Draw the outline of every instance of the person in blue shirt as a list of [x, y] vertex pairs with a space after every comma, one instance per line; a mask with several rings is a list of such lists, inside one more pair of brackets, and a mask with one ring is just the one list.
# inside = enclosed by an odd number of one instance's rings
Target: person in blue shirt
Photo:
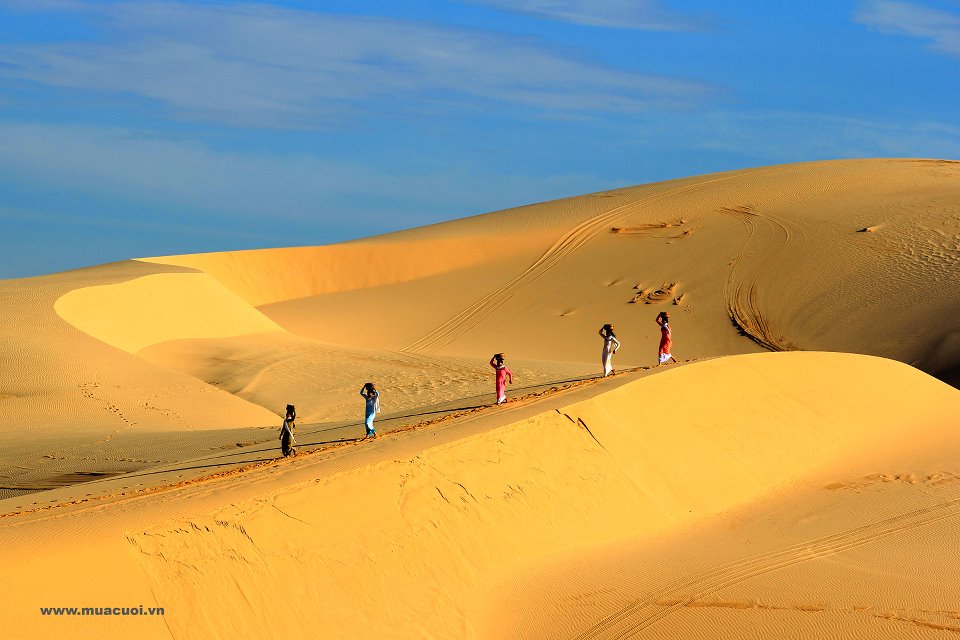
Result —
[[374, 419], [376, 414], [380, 413], [379, 393], [373, 382], [366, 382], [360, 391], [360, 395], [365, 398], [365, 415], [366, 437], [376, 438], [376, 433], [374, 427]]

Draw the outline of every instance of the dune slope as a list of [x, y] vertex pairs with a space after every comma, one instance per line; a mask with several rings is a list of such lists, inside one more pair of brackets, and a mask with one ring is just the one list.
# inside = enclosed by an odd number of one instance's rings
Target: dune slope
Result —
[[[512, 423], [508, 413], [490, 412], [482, 429], [462, 421], [436, 431], [425, 430], [342, 450], [336, 457], [317, 456], [256, 470], [239, 477], [175, 489], [161, 499], [127, 499], [106, 507], [78, 508], [57, 517], [56, 535], [44, 518], [0, 524], [5, 559], [1, 584], [19, 584], [16, 593], [5, 593], [4, 621], [45, 602], [77, 603], [126, 593], [169, 609], [162, 629], [144, 620], [143, 635], [297, 637], [315, 634], [343, 637], [503, 637], [504, 624], [515, 623], [511, 637], [555, 637], [595, 627], [630, 594], [614, 590], [590, 606], [570, 606], [535, 595], [576, 590], [579, 581], [536, 582], [558, 554], [581, 553], [597, 544], [636, 544], [635, 554], [725, 522], [725, 514], [765, 500], [769, 514], [801, 490], [853, 479], [879, 469], [932, 469], [960, 447], [955, 427], [960, 414], [960, 392], [900, 363], [863, 356], [817, 353], [751, 354], [696, 364], [652, 376], [578, 402], [558, 405]], [[960, 516], [958, 484], [946, 484], [935, 492], [921, 491], [880, 505], [890, 513], [838, 516], [827, 489], [806, 506], [803, 534], [827, 536], [838, 517], [854, 537], [863, 518], [883, 519], [926, 505], [948, 519]], [[958, 567], [942, 558], [929, 580], [904, 586], [895, 570], [872, 577], [892, 590], [936, 590]], [[865, 569], [839, 545], [818, 555], [840, 559], [842, 564], [808, 565], [810, 580], [822, 569], [845, 580]], [[506, 614], [525, 611], [507, 598], [507, 588], [534, 579], [526, 607], [542, 606], [532, 618]], [[679, 551], [651, 573], [662, 580], [678, 580], [689, 562]], [[28, 638], [61, 630], [64, 620], [24, 616]], [[703, 637], [708, 618], [685, 620], [670, 637]], [[103, 634], [106, 622], [90, 618], [70, 626], [74, 636]], [[858, 627], [835, 621], [831, 637], [857, 637]], [[686, 599], [668, 591], [655, 607], [670, 609], [670, 598]], [[893, 554], [898, 538], [874, 539]], [[561, 621], [544, 633], [543, 619]], [[814, 629], [798, 618], [793, 629]]]

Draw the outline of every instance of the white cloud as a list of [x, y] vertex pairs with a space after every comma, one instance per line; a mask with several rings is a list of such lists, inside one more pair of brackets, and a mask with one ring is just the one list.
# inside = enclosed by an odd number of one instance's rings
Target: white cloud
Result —
[[933, 49], [952, 55], [960, 55], [960, 14], [953, 13], [916, 4], [886, 0], [870, 0], [863, 3], [855, 16], [856, 21], [872, 27], [885, 34], [909, 36], [931, 40]]
[[0, 46], [0, 75], [52, 86], [134, 95], [156, 100], [182, 115], [243, 126], [266, 127], [332, 127], [358, 112], [379, 113], [423, 109], [442, 102], [472, 109], [515, 107], [549, 114], [629, 112], [691, 104], [711, 94], [711, 88], [696, 82], [625, 70], [585, 61], [531, 38], [409, 21], [313, 13], [253, 4], [187, 4], [167, 2], [124, 2], [112, 4], [88, 3], [79, 11], [105, 32], [100, 40]]
[[702, 29], [705, 21], [701, 18], [693, 18], [664, 9], [658, 0], [464, 0], [471, 3], [483, 5], [510, 12], [523, 13], [547, 19], [598, 27], [656, 31], [692, 31]]

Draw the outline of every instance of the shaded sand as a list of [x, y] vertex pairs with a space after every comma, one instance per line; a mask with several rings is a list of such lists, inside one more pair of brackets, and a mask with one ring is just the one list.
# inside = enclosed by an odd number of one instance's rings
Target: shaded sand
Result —
[[[955, 482], [960, 392], [899, 363], [863, 356], [816, 353], [742, 355], [681, 367], [631, 382], [626, 376], [591, 385], [578, 394], [556, 394], [370, 442], [253, 468], [241, 474], [0, 520], [3, 584], [1, 622], [28, 637], [117, 635], [135, 629], [139, 637], [574, 637], [619, 637], [596, 625], [640, 596], [673, 613], [647, 628], [663, 637], [706, 637], [722, 623], [759, 636], [768, 628], [807, 638], [821, 630], [830, 637], [899, 637], [889, 617], [842, 614], [859, 606], [905, 618], [931, 608], [926, 621], [944, 621], [957, 568], [951, 532], [960, 513], [960, 482]], [[117, 602], [166, 607], [163, 620], [38, 617], [37, 608], [53, 602], [69, 606]], [[926, 560], [916, 579], [906, 561], [922, 549], [897, 532], [923, 531], [922, 548], [939, 561]], [[598, 559], [588, 570], [551, 572], [585, 555]], [[702, 578], [703, 568], [727, 560], [737, 566], [717, 578]], [[755, 576], [734, 570], [752, 555], [765, 562]], [[784, 586], [793, 574], [805, 577], [811, 589], [824, 583], [828, 596], [806, 593], [803, 580]], [[684, 544], [716, 539], [716, 553]], [[737, 612], [787, 612], [773, 620]], [[770, 534], [754, 541], [740, 532]], [[882, 470], [900, 470], [886, 482]]]
[[[177, 341], [142, 350], [139, 355], [152, 362], [182, 371], [203, 380], [216, 381], [217, 387], [257, 404], [268, 406], [279, 398], [297, 398], [298, 416], [313, 423], [362, 417], [363, 403], [358, 391], [365, 381], [375, 381], [381, 392], [381, 408], [389, 413], [406, 412], [437, 403], [486, 394], [486, 401], [493, 401], [492, 371], [487, 359], [419, 355], [333, 345], [289, 335], [268, 334], [231, 339]], [[508, 388], [554, 382], [560, 383], [597, 373], [596, 367], [585, 363], [561, 363], [512, 359], [510, 364], [516, 384]]]

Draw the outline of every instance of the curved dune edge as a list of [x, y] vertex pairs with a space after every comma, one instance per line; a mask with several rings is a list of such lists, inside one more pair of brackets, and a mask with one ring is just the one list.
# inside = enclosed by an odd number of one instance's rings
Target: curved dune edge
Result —
[[406, 238], [411, 232], [394, 234], [398, 239], [374, 238], [333, 245], [252, 250], [140, 258], [139, 261], [193, 268], [209, 274], [250, 304], [256, 306], [317, 295], [368, 288], [410, 281], [487, 262], [525, 249], [536, 235], [535, 231], [523, 236], [480, 232], [456, 237], [422, 238]]
[[54, 308], [59, 316], [82, 331], [108, 344], [133, 354], [151, 345], [180, 339], [199, 338], [221, 338], [272, 332], [283, 332], [282, 328], [248, 304], [209, 275], [202, 273], [164, 273], [145, 276], [122, 283], [81, 288], [68, 292], [56, 301]]
[[[663, 372], [598, 396], [411, 455], [392, 455], [387, 447], [382, 461], [263, 491], [259, 497], [237, 500], [228, 486], [218, 498], [219, 508], [183, 500], [176, 519], [158, 521], [126, 507], [107, 510], [130, 523], [125, 534], [80, 540], [60, 536], [42, 556], [26, 558], [12, 550], [1, 571], [32, 583], [14, 595], [9, 611], [28, 611], [42, 592], [44, 601], [139, 601], [162, 604], [169, 612], [162, 622], [141, 620], [143, 637], [303, 637], [474, 637], [493, 594], [487, 592], [505, 570], [559, 553], [618, 540], [660, 535], [718, 512], [803, 484], [829, 478], [866, 458], [893, 457], [906, 440], [932, 442], [960, 420], [960, 393], [906, 365], [873, 357], [801, 352], [757, 354], [720, 359]], [[103, 620], [69, 627], [75, 638], [107, 629]], [[63, 620], [33, 618], [37, 636], [58, 629]]]

